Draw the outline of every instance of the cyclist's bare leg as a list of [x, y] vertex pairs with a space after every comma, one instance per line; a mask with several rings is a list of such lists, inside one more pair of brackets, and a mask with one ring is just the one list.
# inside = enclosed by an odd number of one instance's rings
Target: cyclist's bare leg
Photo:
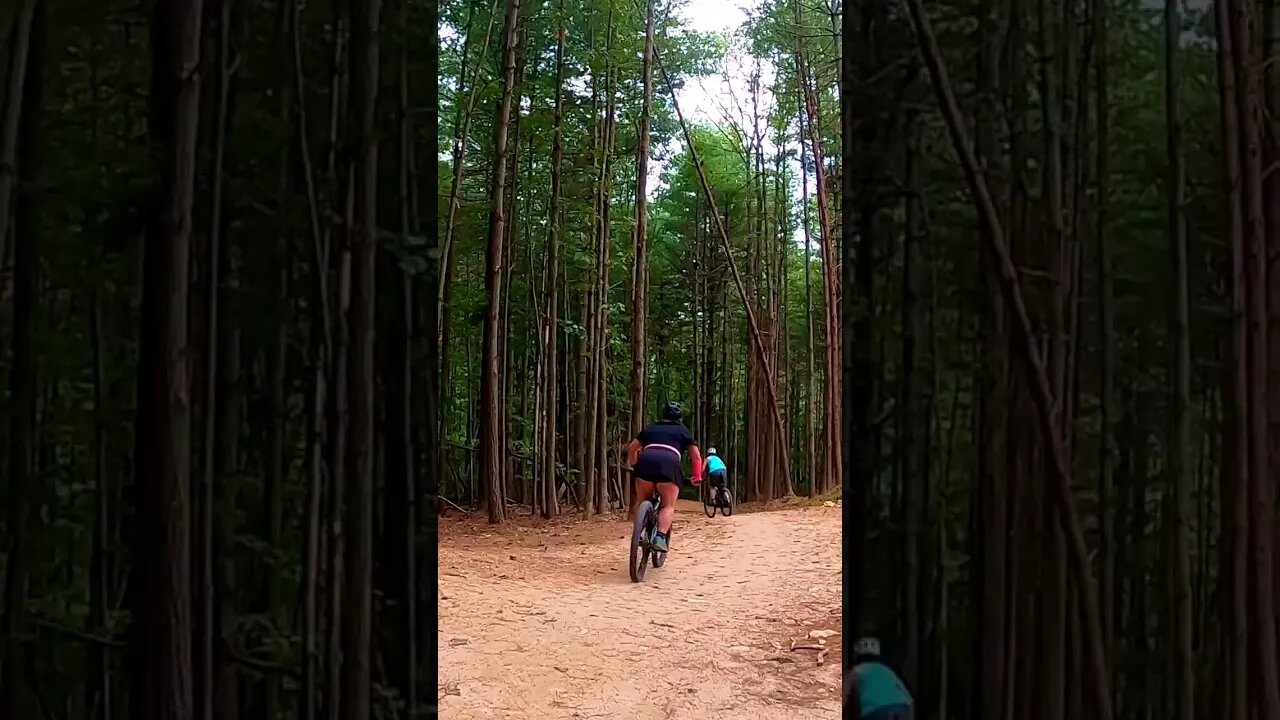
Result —
[[662, 483], [657, 486], [661, 497], [661, 506], [658, 516], [658, 521], [657, 530], [664, 535], [668, 534], [674, 518], [675, 510], [675, 505], [679, 495], [679, 485], [672, 483]]
[[654, 483], [637, 478], [634, 483], [634, 489], [629, 516], [630, 518], [634, 519], [638, 506], [642, 501], [647, 499], [652, 495], [654, 488]]

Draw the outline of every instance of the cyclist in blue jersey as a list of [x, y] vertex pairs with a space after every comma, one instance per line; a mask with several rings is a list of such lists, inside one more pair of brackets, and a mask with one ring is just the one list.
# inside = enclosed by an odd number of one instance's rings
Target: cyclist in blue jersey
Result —
[[718, 489], [725, 487], [727, 478], [727, 467], [723, 460], [718, 456], [715, 447], [708, 448], [708, 455], [705, 465], [705, 473], [711, 481], [714, 487]]
[[688, 453], [692, 463], [694, 486], [702, 482], [703, 465], [698, 448], [691, 433], [682, 423], [682, 411], [678, 403], [668, 402], [663, 411], [663, 420], [652, 424], [643, 429], [629, 447], [628, 460], [633, 469], [635, 488], [630, 516], [634, 517], [636, 506], [644, 499], [650, 497], [656, 487], [661, 499], [655, 536], [652, 540], [653, 551], [667, 553], [669, 532], [674, 518], [676, 502], [684, 480], [682, 463], [684, 454]]
[[913, 699], [900, 678], [881, 660], [879, 640], [869, 637], [858, 640], [854, 645], [855, 665], [845, 680], [844, 701], [847, 705], [852, 698], [858, 705], [858, 717], [862, 720], [913, 720]]

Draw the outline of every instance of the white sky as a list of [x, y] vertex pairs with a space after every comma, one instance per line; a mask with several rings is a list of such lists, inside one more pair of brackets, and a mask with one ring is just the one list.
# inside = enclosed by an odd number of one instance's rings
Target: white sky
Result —
[[[688, 78], [676, 94], [680, 109], [687, 121], [709, 123], [727, 128], [729, 118], [745, 129], [751, 128], [750, 79], [755, 69], [754, 58], [736, 43], [731, 42], [721, 70], [713, 74]], [[760, 5], [759, 0], [678, 0], [674, 11], [686, 27], [697, 31], [733, 35], [747, 20], [746, 9]], [[759, 111], [762, 127], [776, 103], [771, 92], [775, 69], [771, 60], [760, 61], [761, 87]], [[649, 197], [653, 200], [661, 189], [659, 179], [667, 163], [654, 157], [650, 165]], [[766, 129], [763, 140], [767, 159], [776, 150], [771, 131]], [[668, 146], [664, 157], [672, 157], [684, 142], [682, 136], [677, 136]], [[790, 190], [798, 206], [802, 196], [802, 189], [797, 181]], [[788, 161], [794, 178], [800, 176], [798, 158]], [[798, 228], [796, 232], [797, 243], [803, 245], [803, 230]], [[815, 180], [810, 177], [810, 197], [816, 192]]]

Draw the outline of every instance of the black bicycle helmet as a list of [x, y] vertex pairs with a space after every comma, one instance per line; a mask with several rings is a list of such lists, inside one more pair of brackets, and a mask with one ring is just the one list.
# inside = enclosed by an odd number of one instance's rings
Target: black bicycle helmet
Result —
[[669, 400], [664, 407], [663, 412], [663, 419], [668, 422], [681, 422], [683, 415], [682, 410], [678, 403]]

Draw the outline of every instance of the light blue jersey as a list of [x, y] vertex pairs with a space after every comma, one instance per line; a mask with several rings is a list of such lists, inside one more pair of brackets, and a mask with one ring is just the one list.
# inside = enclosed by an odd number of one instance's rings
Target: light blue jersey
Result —
[[705, 466], [707, 473], [722, 472], [727, 470], [725, 463], [716, 455], [709, 455], [706, 461]]
[[855, 666], [854, 673], [860, 705], [860, 712], [863, 718], [881, 709], [897, 706], [911, 706], [913, 702], [910, 694], [896, 674], [886, 666], [878, 662], [866, 661]]

